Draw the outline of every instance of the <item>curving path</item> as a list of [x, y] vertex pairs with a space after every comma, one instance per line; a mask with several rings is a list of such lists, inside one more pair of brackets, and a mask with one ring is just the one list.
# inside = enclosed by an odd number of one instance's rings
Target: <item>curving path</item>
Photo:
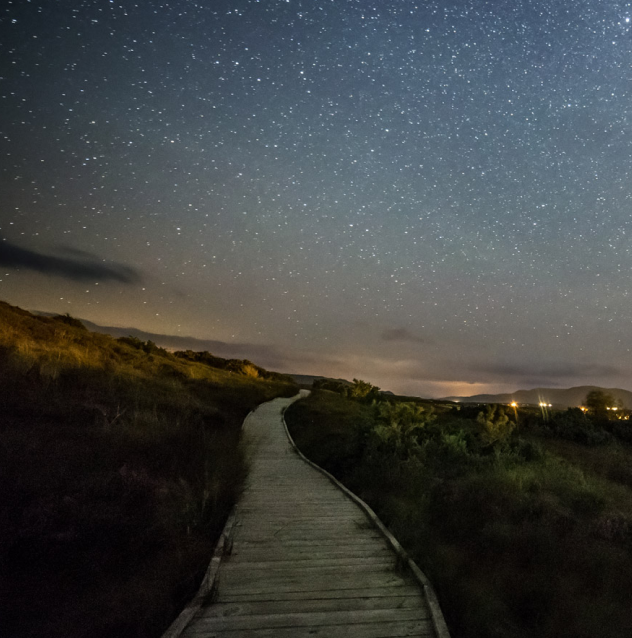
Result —
[[401, 636], [436, 636], [429, 606], [417, 581], [396, 568], [397, 556], [363, 511], [327, 478], [300, 458], [288, 442], [281, 413], [294, 399], [275, 399], [261, 406], [247, 418], [244, 425], [251, 463], [247, 487], [237, 507], [232, 537], [232, 553], [222, 559], [212, 603], [201, 608], [181, 636], [188, 638], [300, 638], [307, 637], [381, 638]]

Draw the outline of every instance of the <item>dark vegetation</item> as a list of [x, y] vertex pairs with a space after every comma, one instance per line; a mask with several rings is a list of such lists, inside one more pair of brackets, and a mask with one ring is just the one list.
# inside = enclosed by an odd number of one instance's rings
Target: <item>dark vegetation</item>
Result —
[[504, 406], [470, 406], [404, 401], [369, 391], [353, 399], [354, 389], [334, 388], [327, 390], [321, 388], [291, 406], [285, 417], [298, 446], [315, 462], [334, 474], [371, 505], [434, 583], [454, 638], [615, 638], [632, 636], [632, 456], [629, 415], [621, 409], [607, 411], [608, 397], [584, 411], [575, 408], [562, 412]]
[[297, 388], [287, 377], [266, 371], [247, 361], [226, 361], [205, 353], [169, 353], [152, 343], [130, 338], [116, 339], [89, 331], [77, 320], [68, 316], [40, 317], [0, 302], [0, 631], [0, 635], [14, 637], [159, 637], [198, 587], [227, 514], [239, 493], [246, 470], [239, 442], [241, 421], [255, 405], [279, 395], [292, 396]]

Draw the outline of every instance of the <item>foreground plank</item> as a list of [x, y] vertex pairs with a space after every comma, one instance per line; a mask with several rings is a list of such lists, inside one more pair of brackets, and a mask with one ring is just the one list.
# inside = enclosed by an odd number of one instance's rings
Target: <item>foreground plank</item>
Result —
[[424, 621], [394, 622], [364, 624], [311, 627], [291, 627], [220, 631], [222, 632], [210, 631], [196, 625], [187, 630], [186, 635], [198, 638], [335, 638], [396, 638], [403, 637], [434, 638], [434, 634], [428, 622]]

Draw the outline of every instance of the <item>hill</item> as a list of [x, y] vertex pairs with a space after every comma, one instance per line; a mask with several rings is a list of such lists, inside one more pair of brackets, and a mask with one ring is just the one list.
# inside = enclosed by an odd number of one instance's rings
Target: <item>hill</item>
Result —
[[[187, 336], [162, 334], [145, 331], [134, 327], [103, 326], [81, 318], [81, 323], [91, 331], [112, 336], [118, 338], [131, 336], [144, 341], [150, 341], [169, 351], [212, 351], [214, 355], [226, 358], [236, 358], [246, 356], [255, 358], [259, 361], [266, 361], [268, 366], [276, 368], [282, 367], [283, 361], [274, 349], [265, 345], [250, 343], [231, 343], [210, 339], [203, 339]], [[52, 313], [33, 311], [32, 314], [37, 316], [52, 317], [57, 316]]]
[[314, 375], [289, 374], [289, 376], [299, 385], [311, 387], [316, 381], [329, 380], [336, 381], [345, 385], [352, 385], [351, 382], [344, 379], [330, 379], [329, 377]]
[[38, 316], [0, 301], [0, 597], [3, 602], [0, 635], [20, 638], [30, 636], [65, 637], [95, 635], [100, 637], [160, 635], [196, 591], [208, 563], [215, 540], [239, 492], [247, 470], [240, 444], [241, 421], [252, 408], [276, 396], [292, 396], [298, 388], [287, 376], [269, 372], [247, 360], [226, 360], [206, 352], [168, 352], [154, 343], [133, 337], [115, 338], [89, 331], [80, 321], [69, 316]]
[[627, 408], [632, 408], [632, 392], [617, 388], [603, 388], [596, 386], [579, 386], [567, 389], [536, 388], [529, 390], [520, 390], [512, 393], [494, 394], [480, 394], [467, 397], [459, 396], [446, 397], [442, 400], [463, 403], [495, 403], [508, 404], [514, 401], [522, 405], [537, 405], [541, 402], [549, 403], [558, 408], [577, 407], [581, 406], [588, 393], [593, 390], [600, 390], [606, 392], [622, 402], [623, 406]]

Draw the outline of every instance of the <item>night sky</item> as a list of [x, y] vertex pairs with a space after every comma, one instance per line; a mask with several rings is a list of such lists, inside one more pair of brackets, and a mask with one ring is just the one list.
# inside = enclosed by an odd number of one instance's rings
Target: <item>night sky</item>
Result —
[[65, 313], [106, 325], [219, 341], [261, 365], [288, 372], [362, 378], [392, 391], [428, 396], [591, 384], [632, 389], [630, 350], [632, 246], [632, 3], [607, 0], [442, 0], [235, 0], [128, 2], [100, 0], [4, 1], [0, 24], [0, 299], [28, 309]]

